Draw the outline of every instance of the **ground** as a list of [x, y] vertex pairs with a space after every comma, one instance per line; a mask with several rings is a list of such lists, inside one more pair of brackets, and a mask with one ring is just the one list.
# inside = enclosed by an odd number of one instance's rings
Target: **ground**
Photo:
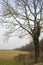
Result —
[[[30, 64], [28, 64], [29, 61], [31, 63], [32, 62], [32, 58], [34, 57], [30, 54], [30, 52], [24, 52], [24, 51], [0, 51], [0, 65], [25, 65], [25, 62], [27, 65], [30, 65]], [[43, 65], [43, 61], [40, 63], [34, 65]], [[24, 58], [26, 58], [25, 60]], [[32, 64], [31, 64], [32, 65]]]
[[0, 65], [14, 65], [14, 60], [15, 56], [19, 55], [20, 54], [29, 54], [29, 52], [25, 52], [17, 51], [0, 51]]

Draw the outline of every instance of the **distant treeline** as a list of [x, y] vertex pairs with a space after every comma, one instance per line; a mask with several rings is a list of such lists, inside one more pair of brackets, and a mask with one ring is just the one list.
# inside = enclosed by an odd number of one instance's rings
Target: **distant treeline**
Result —
[[[34, 51], [34, 46], [33, 42], [30, 42], [30, 44], [28, 44], [19, 48], [14, 49], [14, 50], [21, 51]], [[41, 39], [39, 44], [39, 48], [42, 52], [43, 50], [43, 39]]]

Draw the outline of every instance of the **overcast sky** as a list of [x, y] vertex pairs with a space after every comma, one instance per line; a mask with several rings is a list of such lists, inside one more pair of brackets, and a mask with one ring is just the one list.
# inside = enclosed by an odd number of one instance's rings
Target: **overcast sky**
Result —
[[[1, 50], [6, 49], [12, 49], [20, 47], [27, 44], [28, 42], [29, 44], [30, 39], [26, 38], [28, 37], [22, 38], [23, 39], [18, 38], [18, 36], [13, 37], [15, 36], [11, 37], [10, 38], [8, 42], [6, 42], [2, 41], [4, 40], [4, 36], [3, 35], [5, 31], [5, 27], [2, 25], [0, 25], [0, 50], [3, 49]], [[1, 4], [0, 5], [0, 16], [2, 14], [1, 5]], [[1, 3], [2, 3], [2, 0], [0, 0], [0, 3]], [[10, 0], [10, 1], [11, 1], [12, 0]]]
[[12, 49], [20, 47], [29, 43], [30, 42], [30, 38], [27, 38], [27, 36], [23, 38], [19, 38], [18, 35], [17, 31], [16, 33], [15, 31], [15, 36], [12, 37], [12, 35], [9, 39], [8, 42], [4, 41], [5, 38], [7, 38], [2, 35], [6, 33], [4, 32], [7, 31], [5, 27], [5, 24], [0, 24], [0, 50], [3, 49], [1, 50], [8, 49]]
[[4, 40], [4, 36], [3, 35], [5, 31], [5, 29], [3, 25], [0, 25], [0, 50], [3, 49], [1, 50], [6, 49], [12, 49], [20, 47], [29, 43], [30, 41], [30, 37], [29, 39], [26, 37], [25, 37], [21, 39], [22, 38], [18, 38], [18, 36], [16, 36], [10, 37], [10, 38], [8, 42], [4, 41], [2, 40]]
[[[1, 50], [6, 49], [12, 49], [20, 47], [29, 43], [30, 43], [31, 39], [26, 37], [22, 38], [23, 39], [19, 38], [17, 37], [19, 36], [16, 36], [10, 37], [9, 41], [7, 42], [2, 41], [4, 40], [4, 36], [3, 35], [5, 31], [5, 27], [2, 25], [0, 25], [0, 50], [3, 49]], [[0, 6], [0, 12], [1, 12], [1, 4]], [[43, 36], [43, 34], [41, 34], [41, 39]], [[1, 0], [0, 1], [1, 3]], [[10, 1], [11, 1], [12, 0], [10, 0]], [[0, 14], [1, 14], [1, 13], [0, 13]]]

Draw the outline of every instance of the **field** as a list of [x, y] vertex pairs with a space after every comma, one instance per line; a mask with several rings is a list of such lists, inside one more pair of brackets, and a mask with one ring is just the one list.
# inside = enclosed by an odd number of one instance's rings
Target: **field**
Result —
[[0, 51], [0, 65], [14, 65], [14, 60], [15, 56], [19, 55], [20, 54], [30, 54], [27, 52], [15, 51]]
[[[19, 61], [17, 60], [19, 56], [21, 58], [22, 57], [21, 55], [25, 55], [26, 58], [28, 58], [28, 60], [26, 59], [25, 62], [29, 61], [29, 60], [31, 61], [30, 58], [29, 59], [27, 55], [30, 55], [30, 52], [24, 52], [24, 51], [0, 51], [0, 65], [25, 65], [25, 64], [23, 64], [24, 60], [22, 59], [23, 60], [22, 62], [20, 60]], [[35, 65], [43, 65], [43, 63], [40, 63]], [[17, 59], [14, 58], [17, 57]], [[26, 65], [28, 65], [27, 63]], [[30, 65], [30, 64], [29, 65]], [[32, 65], [32, 64], [31, 64]]]

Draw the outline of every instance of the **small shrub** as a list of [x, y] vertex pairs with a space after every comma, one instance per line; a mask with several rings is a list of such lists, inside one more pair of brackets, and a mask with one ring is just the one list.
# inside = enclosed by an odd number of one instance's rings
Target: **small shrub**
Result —
[[15, 57], [15, 64], [25, 65], [25, 55], [23, 54], [19, 54], [19, 55]]

